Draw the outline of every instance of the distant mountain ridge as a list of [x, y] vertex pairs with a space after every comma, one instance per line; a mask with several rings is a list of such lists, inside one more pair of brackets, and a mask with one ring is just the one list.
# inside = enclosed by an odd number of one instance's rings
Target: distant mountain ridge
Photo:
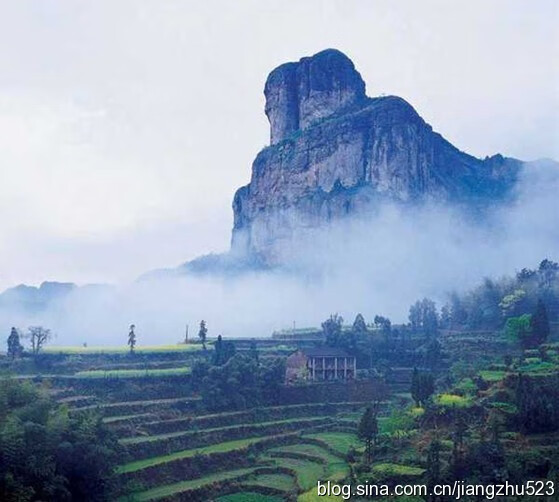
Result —
[[11, 312], [19, 312], [25, 314], [39, 314], [57, 303], [62, 303], [72, 295], [77, 294], [82, 297], [87, 294], [111, 290], [113, 287], [105, 284], [87, 284], [80, 286], [73, 283], [50, 281], [45, 281], [38, 287], [21, 284], [12, 288], [7, 289], [0, 294], [0, 317], [2, 314], [2, 310], [6, 309]]
[[65, 298], [78, 287], [75, 284], [58, 282], [45, 281], [39, 287], [29, 286], [22, 284], [4, 291], [0, 296], [0, 306], [17, 305], [23, 310], [31, 312], [37, 312], [48, 307], [51, 302]]

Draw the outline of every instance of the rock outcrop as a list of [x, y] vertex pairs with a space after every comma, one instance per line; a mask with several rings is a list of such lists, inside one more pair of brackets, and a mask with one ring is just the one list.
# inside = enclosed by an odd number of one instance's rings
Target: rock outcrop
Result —
[[254, 257], [261, 263], [272, 265], [282, 262], [280, 248], [299, 231], [318, 228], [348, 215], [363, 214], [385, 200], [411, 205], [430, 201], [449, 202], [478, 207], [491, 204], [506, 197], [514, 184], [522, 162], [497, 155], [481, 160], [460, 151], [432, 129], [404, 99], [393, 96], [370, 98], [365, 95], [365, 84], [350, 59], [337, 50], [329, 49], [295, 63], [284, 64], [272, 71], [265, 84], [266, 114], [270, 122], [271, 144], [260, 152], [253, 163], [250, 183], [237, 191], [233, 200], [234, 220], [232, 251], [235, 256]]

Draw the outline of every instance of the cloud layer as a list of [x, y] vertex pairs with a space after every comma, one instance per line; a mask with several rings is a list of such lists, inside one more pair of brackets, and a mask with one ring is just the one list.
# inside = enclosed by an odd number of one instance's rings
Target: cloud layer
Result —
[[108, 289], [78, 291], [33, 319], [10, 312], [10, 321], [0, 328], [5, 331], [10, 323], [40, 323], [52, 328], [58, 333], [57, 344], [124, 344], [129, 323], [136, 324], [140, 343], [176, 342], [182, 338], [187, 323], [194, 334], [201, 319], [207, 320], [211, 335], [238, 336], [267, 336], [274, 330], [289, 328], [295, 323], [299, 326], [318, 326], [330, 313], [338, 312], [350, 322], [359, 311], [370, 321], [375, 314], [389, 315], [395, 322], [406, 322], [408, 306], [419, 297], [430, 296], [442, 304], [451, 290], [464, 290], [475, 285], [485, 276], [496, 277], [513, 273], [523, 267], [536, 267], [543, 258], [559, 260], [559, 228], [556, 223], [559, 212], [559, 165], [550, 162], [528, 164], [522, 174], [514, 204], [496, 209], [483, 221], [477, 221], [448, 206], [429, 206], [412, 212], [395, 206], [386, 206], [376, 215], [339, 224], [296, 241], [290, 263], [290, 271], [257, 272], [231, 277], [213, 275], [153, 278]]

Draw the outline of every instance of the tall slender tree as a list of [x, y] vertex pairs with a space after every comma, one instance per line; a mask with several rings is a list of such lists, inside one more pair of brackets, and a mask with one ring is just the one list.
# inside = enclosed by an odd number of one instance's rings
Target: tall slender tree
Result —
[[214, 349], [213, 364], [215, 365], [219, 365], [223, 364], [223, 340], [221, 335], [218, 335], [216, 342], [214, 344]]
[[16, 328], [12, 326], [11, 332], [7, 340], [8, 347], [7, 352], [8, 357], [13, 360], [21, 355], [23, 351], [23, 348], [20, 342], [20, 337], [18, 332]]
[[539, 284], [542, 289], [550, 289], [559, 274], [559, 264], [548, 259], [544, 259], [540, 264], [538, 270]]
[[256, 342], [255, 340], [252, 340], [250, 345], [249, 354], [254, 360], [258, 362], [259, 360], [259, 355]]
[[533, 345], [536, 346], [546, 342], [550, 333], [550, 326], [546, 307], [543, 301], [539, 298], [535, 311], [530, 320], [531, 332], [531, 336], [533, 341]]
[[361, 336], [367, 333], [367, 326], [364, 318], [362, 314], [358, 313], [354, 321], [352, 328], [353, 333], [357, 336]]
[[[430, 443], [427, 453], [427, 469], [426, 476], [427, 484], [431, 489], [436, 484], [440, 483], [441, 479], [441, 458], [440, 460], [441, 443], [439, 439], [435, 438]], [[435, 502], [439, 499], [432, 492], [428, 499], [429, 502]]]
[[134, 353], [137, 340], [136, 339], [135, 329], [135, 325], [131, 323], [129, 330], [128, 338], [128, 342], [127, 343], [130, 349], [130, 354]]
[[200, 321], [199, 333], [198, 331], [198, 336], [200, 340], [203, 345], [204, 350], [206, 350], [206, 348], [207, 332], [208, 332], [205, 320]]
[[337, 347], [341, 345], [342, 339], [342, 332], [343, 318], [337, 314], [335, 314], [330, 316], [327, 320], [322, 323], [322, 329], [325, 337], [326, 345], [333, 347]]
[[378, 433], [378, 426], [377, 415], [375, 411], [372, 407], [367, 407], [360, 421], [358, 429], [358, 437], [365, 442], [365, 454], [367, 463], [370, 464], [372, 460], [373, 445], [375, 444]]
[[420, 385], [420, 381], [419, 372], [417, 368], [414, 368], [412, 376], [411, 386], [411, 390], [410, 388], [412, 398], [417, 406], [421, 405], [420, 404], [420, 391], [419, 387]]
[[424, 405], [434, 392], [434, 378], [432, 374], [427, 372], [420, 372], [415, 368], [414, 368], [411, 385], [411, 395], [417, 406]]

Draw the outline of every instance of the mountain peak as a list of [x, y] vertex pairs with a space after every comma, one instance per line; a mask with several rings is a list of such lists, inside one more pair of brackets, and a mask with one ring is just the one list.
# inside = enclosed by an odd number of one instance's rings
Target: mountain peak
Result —
[[235, 256], [253, 256], [260, 262], [273, 265], [282, 262], [281, 250], [293, 243], [297, 235], [350, 215], [363, 214], [385, 201], [407, 204], [414, 204], [429, 201], [462, 204], [468, 207], [486, 207], [509, 196], [522, 162], [498, 155], [482, 161], [459, 150], [432, 129], [407, 101], [397, 96], [367, 97], [363, 80], [350, 59], [338, 50], [328, 49], [312, 56], [281, 65], [270, 73], [265, 84], [266, 112], [271, 127], [271, 144], [260, 152], [253, 163], [250, 183], [236, 192], [233, 203], [234, 217], [232, 251]]
[[270, 73], [265, 84], [266, 112], [270, 123], [271, 133], [271, 145], [280, 142], [291, 134], [335, 113], [341, 109], [365, 101], [365, 84], [352, 62], [346, 55], [335, 49], [327, 49], [309, 57], [305, 57], [296, 62], [282, 64]]

